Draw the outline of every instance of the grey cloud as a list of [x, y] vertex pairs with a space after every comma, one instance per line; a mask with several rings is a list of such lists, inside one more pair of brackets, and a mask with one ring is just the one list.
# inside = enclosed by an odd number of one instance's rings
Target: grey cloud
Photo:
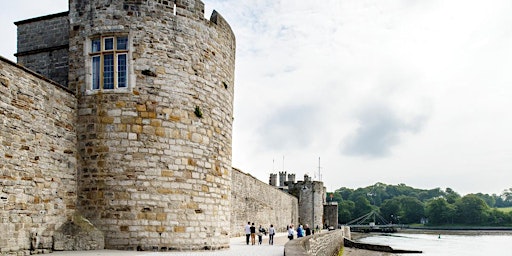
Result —
[[421, 131], [427, 117], [419, 115], [410, 122], [399, 118], [388, 106], [382, 105], [372, 105], [365, 107], [362, 111], [358, 113], [357, 118], [360, 126], [352, 135], [347, 138], [341, 149], [343, 154], [355, 156], [377, 157], [384, 157], [389, 155], [392, 147], [400, 143], [400, 135], [404, 132], [411, 132], [415, 133]]
[[258, 128], [258, 136], [261, 137], [261, 145], [266, 148], [274, 150], [293, 149], [298, 149], [302, 147], [306, 147], [310, 145], [314, 138], [314, 134], [317, 127], [318, 122], [314, 121], [318, 118], [317, 109], [313, 106], [300, 105], [298, 106], [293, 106], [280, 108], [270, 113], [270, 117]]

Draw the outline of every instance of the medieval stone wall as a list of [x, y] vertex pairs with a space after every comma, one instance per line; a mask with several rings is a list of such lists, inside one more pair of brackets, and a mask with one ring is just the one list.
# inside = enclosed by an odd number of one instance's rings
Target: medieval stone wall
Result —
[[286, 225], [292, 224], [297, 225], [298, 221], [298, 199], [291, 195], [261, 181], [248, 174], [244, 173], [237, 169], [233, 169], [232, 176], [231, 211], [231, 236], [239, 236], [244, 235], [244, 228], [247, 222], [254, 222], [256, 226], [261, 225], [267, 229], [272, 223], [278, 232], [286, 232]]
[[331, 227], [338, 228], [338, 207], [337, 202], [329, 202], [328, 204], [324, 204], [323, 213], [324, 211], [324, 218], [323, 223], [328, 226], [326, 227]]
[[[82, 214], [105, 233], [105, 247], [111, 249], [176, 250], [217, 249], [229, 246], [232, 138], [235, 48], [235, 39], [230, 27], [216, 11], [209, 20], [204, 18], [204, 4], [198, 0], [163, 1], [159, 0], [94, 1], [70, 0], [70, 74], [69, 87], [78, 94], [78, 120], [77, 129], [79, 142], [78, 207]], [[117, 90], [91, 90], [90, 42], [92, 38], [121, 35], [128, 37], [129, 87]]]
[[62, 85], [68, 85], [68, 59], [69, 37], [69, 29], [68, 12], [65, 12], [16, 22], [17, 27], [18, 44], [18, 51], [15, 55], [19, 64], [24, 66]]
[[52, 238], [54, 231], [74, 214], [77, 195], [76, 190], [76, 150], [77, 140], [75, 131], [76, 117], [76, 98], [69, 92], [48, 80], [1, 57], [0, 58], [0, 177], [1, 182], [0, 193], [0, 253], [23, 252], [26, 256], [31, 251], [51, 249], [53, 244]]
[[[115, 1], [93, 0], [70, 0], [68, 17], [63, 13], [17, 22], [20, 36], [18, 62], [51, 79], [67, 83], [67, 89], [25, 68], [0, 58], [0, 152], [3, 156], [0, 165], [2, 186], [0, 194], [0, 232], [9, 235], [0, 237], [0, 247], [3, 252], [21, 255], [58, 246], [61, 250], [66, 240], [54, 235], [66, 233], [67, 227], [74, 227], [73, 218], [86, 218], [104, 234], [104, 246], [109, 249], [142, 250], [183, 250], [216, 249], [229, 247], [229, 237], [242, 234], [244, 225], [249, 221], [268, 227], [271, 223], [281, 232], [289, 223], [298, 224], [298, 199], [231, 167], [235, 52], [235, 38], [227, 22], [215, 10], [209, 20], [204, 18], [204, 4], [199, 0], [123, 0]], [[117, 36], [128, 37], [127, 57], [128, 75], [126, 88], [92, 89], [91, 39]], [[69, 80], [65, 79], [58, 67], [67, 62]], [[91, 241], [91, 248], [102, 247], [101, 241]], [[69, 39], [61, 37], [67, 30]], [[67, 55], [62, 50], [68, 44]], [[69, 57], [66, 61], [56, 55]]]
[[307, 224], [312, 228], [316, 228], [317, 226], [321, 229], [323, 225], [324, 221], [324, 215], [323, 206], [325, 202], [326, 190], [327, 189], [323, 186], [323, 182], [316, 181], [312, 181], [306, 174], [303, 181], [299, 181], [295, 183], [288, 183], [289, 193], [295, 196], [299, 199], [299, 217], [300, 215], [299, 223], [303, 225]]

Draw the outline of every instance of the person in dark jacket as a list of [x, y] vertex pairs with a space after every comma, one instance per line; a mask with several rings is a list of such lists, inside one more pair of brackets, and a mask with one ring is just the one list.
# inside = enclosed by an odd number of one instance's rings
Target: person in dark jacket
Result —
[[309, 226], [307, 225], [309, 224], [305, 224], [305, 235], [307, 236], [311, 235], [311, 230]]
[[258, 244], [261, 245], [262, 243], [262, 239], [263, 235], [266, 235], [266, 230], [260, 225], [258, 229]]
[[255, 228], [254, 224], [253, 222], [250, 228], [251, 244], [254, 245], [255, 245], [255, 240], [256, 230], [256, 226]]

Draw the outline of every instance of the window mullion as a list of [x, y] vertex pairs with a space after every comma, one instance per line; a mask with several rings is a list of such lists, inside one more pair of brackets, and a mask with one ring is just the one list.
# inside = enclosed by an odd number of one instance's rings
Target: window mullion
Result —
[[103, 91], [104, 85], [104, 58], [103, 51], [100, 55], [100, 87], [100, 91]]
[[[114, 88], [117, 89], [118, 87], [118, 56], [116, 51], [114, 51], [114, 69], [113, 67], [114, 71]], [[115, 39], [114, 41], [116, 41]]]

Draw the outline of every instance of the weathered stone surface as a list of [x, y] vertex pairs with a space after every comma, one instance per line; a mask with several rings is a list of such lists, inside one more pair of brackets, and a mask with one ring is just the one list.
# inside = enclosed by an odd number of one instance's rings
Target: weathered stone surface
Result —
[[18, 52], [16, 55], [18, 59], [18, 64], [22, 65], [33, 70], [38, 73], [59, 83], [66, 86], [68, 79], [68, 67], [69, 29], [68, 12], [50, 15], [43, 17], [16, 22], [18, 33]]
[[66, 222], [55, 232], [53, 238], [54, 242], [53, 249], [57, 251], [93, 250], [104, 249], [104, 236], [102, 232], [95, 227], [85, 218], [77, 214], [75, 214], [72, 220]]
[[[83, 1], [71, 0], [69, 14], [70, 27], [69, 47], [69, 88], [77, 92], [78, 106], [77, 135], [79, 139], [78, 210], [105, 234], [105, 246], [109, 249], [150, 249], [162, 247], [181, 249], [223, 248], [229, 246], [231, 175], [231, 136], [233, 113], [235, 38], [228, 24], [217, 13], [214, 20], [204, 19], [204, 4], [201, 0], [169, 1], [151, 0], [141, 1], [106, 1], [101, 0]], [[126, 35], [129, 39], [129, 85], [125, 90], [112, 90], [94, 91], [90, 90], [88, 40], [99, 35]], [[203, 113], [201, 119], [194, 113], [197, 105]]]
[[52, 238], [56, 228], [66, 221], [74, 212], [77, 198], [76, 189], [76, 176], [77, 160], [75, 151], [77, 144], [75, 125], [76, 121], [76, 99], [73, 94], [11, 62], [0, 57], [0, 76], [3, 81], [9, 81], [8, 86], [0, 86], [0, 184], [0, 235], [0, 243], [1, 253], [24, 255], [51, 250], [53, 245]]
[[327, 231], [309, 236], [292, 240], [285, 244], [284, 255], [287, 256], [337, 256], [340, 250], [343, 246], [344, 238], [350, 237], [350, 228], [348, 226], [332, 231]]
[[278, 232], [285, 232], [287, 224], [297, 224], [299, 215], [298, 210], [298, 199], [291, 195], [265, 183], [237, 169], [233, 169], [232, 176], [231, 211], [231, 232], [232, 236], [239, 236], [244, 235], [244, 228], [247, 222], [254, 222], [257, 226], [261, 225], [267, 229], [272, 223]]

